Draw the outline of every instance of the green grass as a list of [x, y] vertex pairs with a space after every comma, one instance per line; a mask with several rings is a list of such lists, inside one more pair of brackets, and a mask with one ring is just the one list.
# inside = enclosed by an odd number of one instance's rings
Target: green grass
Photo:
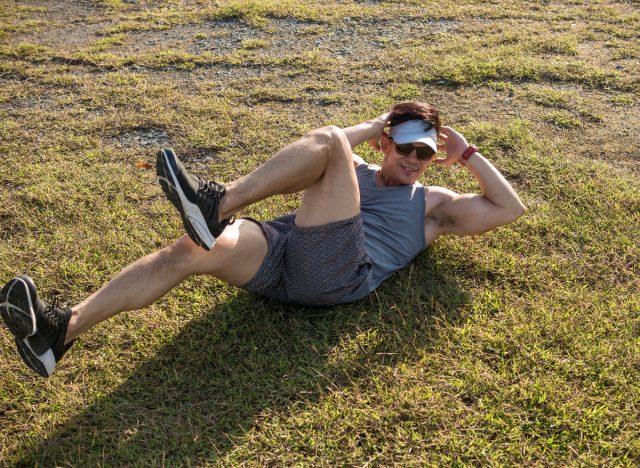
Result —
[[543, 115], [542, 117], [545, 121], [555, 125], [560, 128], [564, 129], [568, 129], [582, 127], [583, 123], [580, 119], [576, 118], [568, 113], [558, 111], [554, 111]]
[[[112, 318], [81, 337], [49, 381], [27, 372], [6, 329], [0, 333], [0, 464], [57, 466], [186, 465], [420, 466], [427, 465], [637, 465], [640, 461], [637, 403], [640, 399], [640, 248], [640, 172], [637, 167], [640, 89], [637, 49], [640, 12], [634, 2], [465, 2], [416, 0], [390, 3], [270, 1], [169, 2], [120, 2], [0, 6], [0, 270], [3, 282], [20, 273], [31, 274], [43, 295], [76, 304], [129, 263], [182, 236], [182, 225], [147, 168], [158, 146], [173, 146], [195, 173], [228, 182], [255, 168], [283, 145], [321, 124], [349, 125], [377, 115], [399, 100], [426, 100], [441, 107], [445, 123], [461, 130], [510, 179], [529, 211], [514, 224], [474, 238], [442, 238], [368, 298], [350, 305], [319, 309], [272, 303], [208, 277], [192, 277], [151, 307]], [[475, 181], [463, 168], [431, 168], [423, 182], [463, 192], [479, 190]], [[265, 219], [297, 208], [300, 195], [279, 196], [246, 209], [242, 214]], [[379, 155], [364, 145], [356, 151], [368, 160], [379, 161]]]
[[259, 39], [247, 39], [242, 41], [242, 48], [247, 49], [260, 49], [268, 47], [269, 44], [268, 41]]

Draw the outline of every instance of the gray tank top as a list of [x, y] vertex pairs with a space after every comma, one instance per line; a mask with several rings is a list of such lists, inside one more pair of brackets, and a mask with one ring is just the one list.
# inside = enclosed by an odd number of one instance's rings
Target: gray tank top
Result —
[[372, 262], [372, 266], [366, 281], [355, 290], [340, 301], [344, 303], [354, 301], [366, 296], [374, 290], [395, 271], [406, 266], [422, 251], [426, 248], [424, 229], [425, 197], [425, 188], [420, 182], [410, 186], [386, 187], [378, 187], [375, 182], [380, 166], [365, 164], [357, 165], [356, 170], [359, 187], [365, 246], [366, 251]]

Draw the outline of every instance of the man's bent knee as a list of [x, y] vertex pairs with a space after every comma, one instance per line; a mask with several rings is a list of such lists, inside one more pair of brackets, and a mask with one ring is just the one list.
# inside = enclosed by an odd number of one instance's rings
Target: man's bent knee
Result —
[[194, 262], [194, 259], [206, 251], [191, 240], [189, 236], [185, 234], [170, 245], [163, 249], [166, 256], [167, 267], [173, 268], [186, 274], [191, 274], [190, 269]]
[[347, 159], [351, 161], [352, 157], [348, 141], [342, 129], [333, 125], [323, 127], [310, 132], [308, 135], [313, 138], [315, 143], [324, 149], [323, 154], [330, 159], [336, 158], [341, 159]]
[[226, 228], [212, 249], [208, 251], [197, 245], [186, 235], [164, 249], [167, 255], [167, 265], [180, 270], [184, 275], [205, 274], [212, 275], [232, 285], [240, 285], [245, 283], [254, 276], [261, 264], [268, 250], [267, 240], [260, 226], [254, 222], [241, 219]]

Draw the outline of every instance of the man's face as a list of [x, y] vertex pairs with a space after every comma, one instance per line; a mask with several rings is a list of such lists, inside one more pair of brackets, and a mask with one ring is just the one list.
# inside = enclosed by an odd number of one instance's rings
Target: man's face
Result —
[[[396, 185], [409, 185], [414, 184], [432, 162], [433, 158], [426, 161], [418, 159], [415, 149], [407, 156], [399, 154], [392, 139], [385, 135], [381, 141], [381, 148], [384, 154], [384, 158], [381, 168], [381, 174], [384, 178], [389, 179]], [[413, 143], [417, 147], [426, 147], [427, 145], [423, 143]]]

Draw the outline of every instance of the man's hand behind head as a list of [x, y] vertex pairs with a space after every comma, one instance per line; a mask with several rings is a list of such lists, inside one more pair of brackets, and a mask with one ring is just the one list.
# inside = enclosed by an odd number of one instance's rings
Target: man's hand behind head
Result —
[[439, 137], [442, 143], [438, 143], [438, 151], [447, 153], [445, 158], [434, 159], [434, 163], [443, 166], [450, 166], [458, 162], [462, 154], [469, 146], [469, 145], [466, 139], [462, 134], [447, 126], [443, 126], [440, 130]]
[[367, 140], [370, 147], [377, 151], [382, 151], [380, 144], [380, 140], [383, 134], [385, 134], [384, 129], [389, 126], [389, 119], [391, 114], [392, 113], [388, 112], [381, 115], [376, 118], [376, 123], [379, 127], [379, 132], [377, 132], [375, 136]]

